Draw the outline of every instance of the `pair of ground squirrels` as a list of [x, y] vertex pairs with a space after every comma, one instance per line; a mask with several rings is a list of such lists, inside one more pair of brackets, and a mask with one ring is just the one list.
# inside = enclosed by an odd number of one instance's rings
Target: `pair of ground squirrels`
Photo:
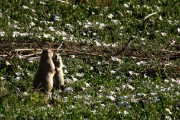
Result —
[[50, 49], [44, 49], [41, 54], [39, 65], [38, 69], [35, 75], [33, 83], [34, 89], [37, 89], [44, 92], [52, 92], [50, 91], [54, 88], [53, 87], [57, 88], [61, 88], [61, 90], [64, 90], [64, 82], [63, 65], [61, 56], [57, 53], [54, 54]]

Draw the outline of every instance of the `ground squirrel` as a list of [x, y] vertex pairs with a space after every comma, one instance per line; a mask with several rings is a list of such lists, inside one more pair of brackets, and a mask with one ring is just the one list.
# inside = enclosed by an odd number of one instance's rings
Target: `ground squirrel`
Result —
[[33, 84], [34, 88], [35, 89], [39, 89], [41, 91], [46, 92], [50, 92], [52, 90], [53, 86], [53, 79], [55, 72], [55, 66], [52, 59], [53, 57], [53, 52], [49, 49], [44, 49], [42, 52], [40, 60], [38, 69], [35, 75]]
[[63, 92], [64, 90], [64, 79], [63, 66], [62, 59], [60, 55], [61, 54], [55, 53], [54, 56], [53, 61], [55, 65], [55, 70], [56, 72], [54, 76], [54, 84], [53, 85], [54, 87], [59, 89], [60, 87]]

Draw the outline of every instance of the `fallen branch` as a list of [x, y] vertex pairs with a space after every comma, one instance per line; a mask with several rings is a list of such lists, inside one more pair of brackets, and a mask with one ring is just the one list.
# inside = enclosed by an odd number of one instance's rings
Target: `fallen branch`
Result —
[[78, 52], [73, 52], [75, 53], [69, 53], [61, 54], [61, 56], [65, 56], [74, 55], [85, 55], [94, 56], [98, 56], [102, 57], [104, 55], [102, 55], [91, 53]]
[[180, 52], [178, 51], [171, 51], [163, 49], [160, 51], [165, 52], [177, 54], [180, 54]]
[[0, 55], [0, 57], [7, 57], [9, 55]]
[[44, 49], [14, 49], [16, 50], [12, 50], [17, 52], [22, 51], [42, 51]]
[[36, 53], [25, 55], [22, 56], [29, 57], [41, 54], [41, 52], [38, 52]]

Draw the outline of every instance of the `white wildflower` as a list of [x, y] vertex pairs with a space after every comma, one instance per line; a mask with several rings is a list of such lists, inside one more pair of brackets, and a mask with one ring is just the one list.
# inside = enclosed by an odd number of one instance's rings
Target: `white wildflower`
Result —
[[19, 33], [20, 36], [24, 37], [29, 35], [29, 33]]
[[68, 78], [65, 79], [66, 83], [72, 83], [74, 81], [72, 79]]
[[54, 15], [54, 21], [60, 21], [60, 17], [56, 15], [55, 17]]
[[115, 16], [113, 14], [109, 14], [107, 17], [111, 19]]
[[167, 79], [164, 80], [165, 83], [169, 83], [169, 80]]
[[124, 111], [124, 115], [128, 115], [130, 113], [128, 111]]
[[116, 43], [111, 43], [111, 45], [110, 43], [111, 47], [117, 47], [119, 45]]
[[42, 25], [42, 23], [47, 24], [47, 21], [44, 20], [39, 22], [41, 23]]
[[100, 16], [104, 16], [101, 12], [99, 15]]
[[174, 83], [180, 84], [180, 79], [175, 79], [171, 78], [171, 81]]
[[103, 92], [105, 90], [104, 87], [105, 86], [99, 86], [99, 92]]
[[93, 36], [96, 36], [97, 34], [98, 33], [93, 33]]
[[89, 28], [91, 26], [87, 24], [86, 25], [85, 23], [84, 28]]
[[91, 26], [94, 24], [92, 23], [88, 21], [87, 20], [87, 24]]
[[54, 41], [55, 39], [55, 37], [51, 37], [51, 40]]
[[177, 28], [177, 30], [180, 34], [180, 28]]
[[84, 83], [86, 88], [91, 86], [89, 85], [91, 84], [84, 82], [86, 83]]
[[28, 96], [29, 95], [28, 92], [23, 92], [22, 96], [23, 95], [24, 96]]
[[96, 40], [94, 40], [94, 41], [96, 45], [97, 46], [101, 46], [101, 43]]
[[105, 104], [102, 104], [99, 106], [104, 107], [105, 107]]
[[55, 31], [55, 28], [51, 26], [49, 28], [50, 31]]
[[15, 31], [14, 30], [12, 37], [16, 37], [19, 36], [19, 32]]
[[77, 73], [76, 76], [79, 77], [83, 77], [84, 75], [84, 73]]
[[112, 101], [116, 101], [116, 98], [113, 96], [107, 96], [108, 99]]
[[165, 116], [166, 119], [169, 120], [174, 120], [169, 116]]
[[102, 29], [107, 25], [103, 23], [99, 23], [99, 28]]
[[63, 36], [67, 36], [67, 33], [63, 31], [61, 31], [61, 35]]
[[144, 76], [144, 78], [147, 78], [148, 77], [145, 73]]
[[118, 20], [110, 20], [117, 25], [117, 24], [121, 22]]
[[147, 64], [146, 63], [145, 61], [141, 61], [136, 63], [138, 66], [143, 65]]
[[170, 20], [166, 20], [170, 23], [168, 24], [172, 24], [174, 22]]
[[159, 16], [159, 20], [163, 21], [161, 20], [163, 20], [162, 16]]
[[69, 38], [70, 41], [76, 42], [76, 39], [72, 34]]
[[120, 79], [120, 76], [116, 76], [116, 79]]
[[114, 61], [121, 63], [122, 63], [124, 62], [120, 59], [116, 57], [112, 57], [111, 55], [111, 60]]
[[144, 38], [139, 38], [143, 41], [146, 39]]
[[150, 93], [150, 95], [154, 96], [158, 94], [156, 93]]
[[132, 98], [130, 101], [133, 103], [136, 103], [140, 100], [138, 99]]
[[75, 58], [75, 55], [70, 55], [71, 58]]
[[158, 89], [161, 87], [158, 85], [156, 85], [155, 88]]
[[70, 105], [69, 108], [74, 109], [76, 107], [74, 105]]
[[96, 114], [96, 110], [95, 109], [90, 111], [93, 112], [91, 113]]
[[22, 7], [25, 9], [30, 9], [28, 7], [23, 5]]
[[39, 27], [38, 28], [39, 31], [43, 31], [43, 28]]
[[83, 34], [83, 36], [86, 36], [87, 35], [84, 31]]
[[14, 79], [18, 81], [23, 77], [18, 76]]
[[67, 40], [67, 37], [63, 36], [62, 39], [63, 41]]
[[83, 97], [87, 100], [90, 100], [91, 99], [91, 95], [86, 95]]
[[49, 34], [43, 34], [43, 37], [46, 38], [50, 38], [52, 36]]
[[179, 92], [175, 92], [175, 93], [178, 97], [180, 94]]
[[129, 71], [129, 74], [132, 75], [136, 72], [133, 71]]
[[73, 82], [79, 81], [78, 80], [78, 79], [72, 76], [71, 75]]
[[167, 36], [167, 33], [161, 32], [161, 34], [163, 37]]
[[113, 95], [117, 92], [114, 91], [110, 91], [110, 94]]
[[30, 23], [30, 27], [36, 26], [35, 25], [35, 23], [31, 21]]
[[128, 84], [126, 85], [128, 89], [132, 90], [136, 89], [134, 87]]
[[73, 88], [71, 87], [66, 87], [64, 91], [65, 92], [73, 92]]
[[122, 88], [125, 89], [126, 88], [130, 90], [134, 90], [135, 88], [132, 86], [128, 84], [127, 85], [123, 85]]
[[132, 11], [128, 10], [126, 12], [130, 14], [132, 14]]
[[90, 69], [91, 70], [95, 69], [91, 66]]
[[45, 2], [40, 1], [39, 3], [45, 5]]
[[[35, 13], [36, 11], [34, 9], [30, 9], [31, 11]], [[36, 18], [35, 17], [35, 19], [36, 19]]]
[[169, 110], [171, 109], [166, 108], [164, 109], [169, 113], [167, 114], [171, 114], [173, 113]]
[[0, 80], [5, 80], [6, 79], [5, 76], [1, 76], [3, 77], [0, 77]]
[[70, 24], [67, 24], [64, 26], [68, 27], [72, 32], [74, 27]]
[[82, 25], [82, 22], [81, 21], [77, 21], [78, 25]]
[[129, 5], [128, 4], [124, 4], [125, 9], [126, 8], [129, 8]]
[[28, 60], [29, 63], [33, 63], [34, 58], [33, 57], [29, 57]]
[[143, 96], [143, 97], [147, 96], [147, 94], [143, 93], [137, 93], [138, 96]]
[[64, 73], [68, 74], [67, 73], [69, 72], [65, 69], [64, 68]]
[[115, 74], [117, 72], [113, 70], [110, 71], [111, 74]]
[[3, 37], [5, 36], [5, 32], [4, 31], [0, 31], [0, 36]]
[[19, 72], [14, 73], [18, 76], [22, 76], [20, 75], [23, 73]]
[[173, 45], [177, 42], [175, 40], [171, 40], [173, 41], [169, 44]]
[[7, 61], [6, 62], [5, 61], [6, 65], [11, 65], [11, 63]]
[[138, 76], [139, 74], [140, 73], [136, 73], [133, 71], [129, 71], [130, 76], [131, 75], [135, 75]]

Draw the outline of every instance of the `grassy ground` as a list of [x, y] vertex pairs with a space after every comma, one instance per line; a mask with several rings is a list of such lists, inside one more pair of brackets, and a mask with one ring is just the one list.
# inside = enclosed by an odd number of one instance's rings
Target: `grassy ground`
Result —
[[[99, 119], [164, 119], [180, 119], [180, 90], [180, 68], [179, 64], [180, 52], [180, 23], [179, 19], [180, 11], [180, 3], [176, 0], [169, 1], [163, 0], [156, 1], [154, 0], [145, 1], [127, 0], [94, 0], [75, 2], [71, 1], [67, 2], [59, 0], [48, 1], [48, 0], [11, 1], [1, 0], [0, 3], [0, 95], [0, 119], [81, 119], [92, 119], [94, 120]], [[40, 51], [37, 49], [48, 48], [56, 49], [62, 43], [60, 50], [62, 54], [64, 65], [66, 92], [55, 91], [53, 99], [46, 99], [45, 95], [36, 93], [32, 91], [32, 83], [35, 72], [37, 70]], [[123, 52], [118, 53], [125, 45], [129, 40], [130, 42]], [[26, 52], [25, 49], [31, 49]]]

